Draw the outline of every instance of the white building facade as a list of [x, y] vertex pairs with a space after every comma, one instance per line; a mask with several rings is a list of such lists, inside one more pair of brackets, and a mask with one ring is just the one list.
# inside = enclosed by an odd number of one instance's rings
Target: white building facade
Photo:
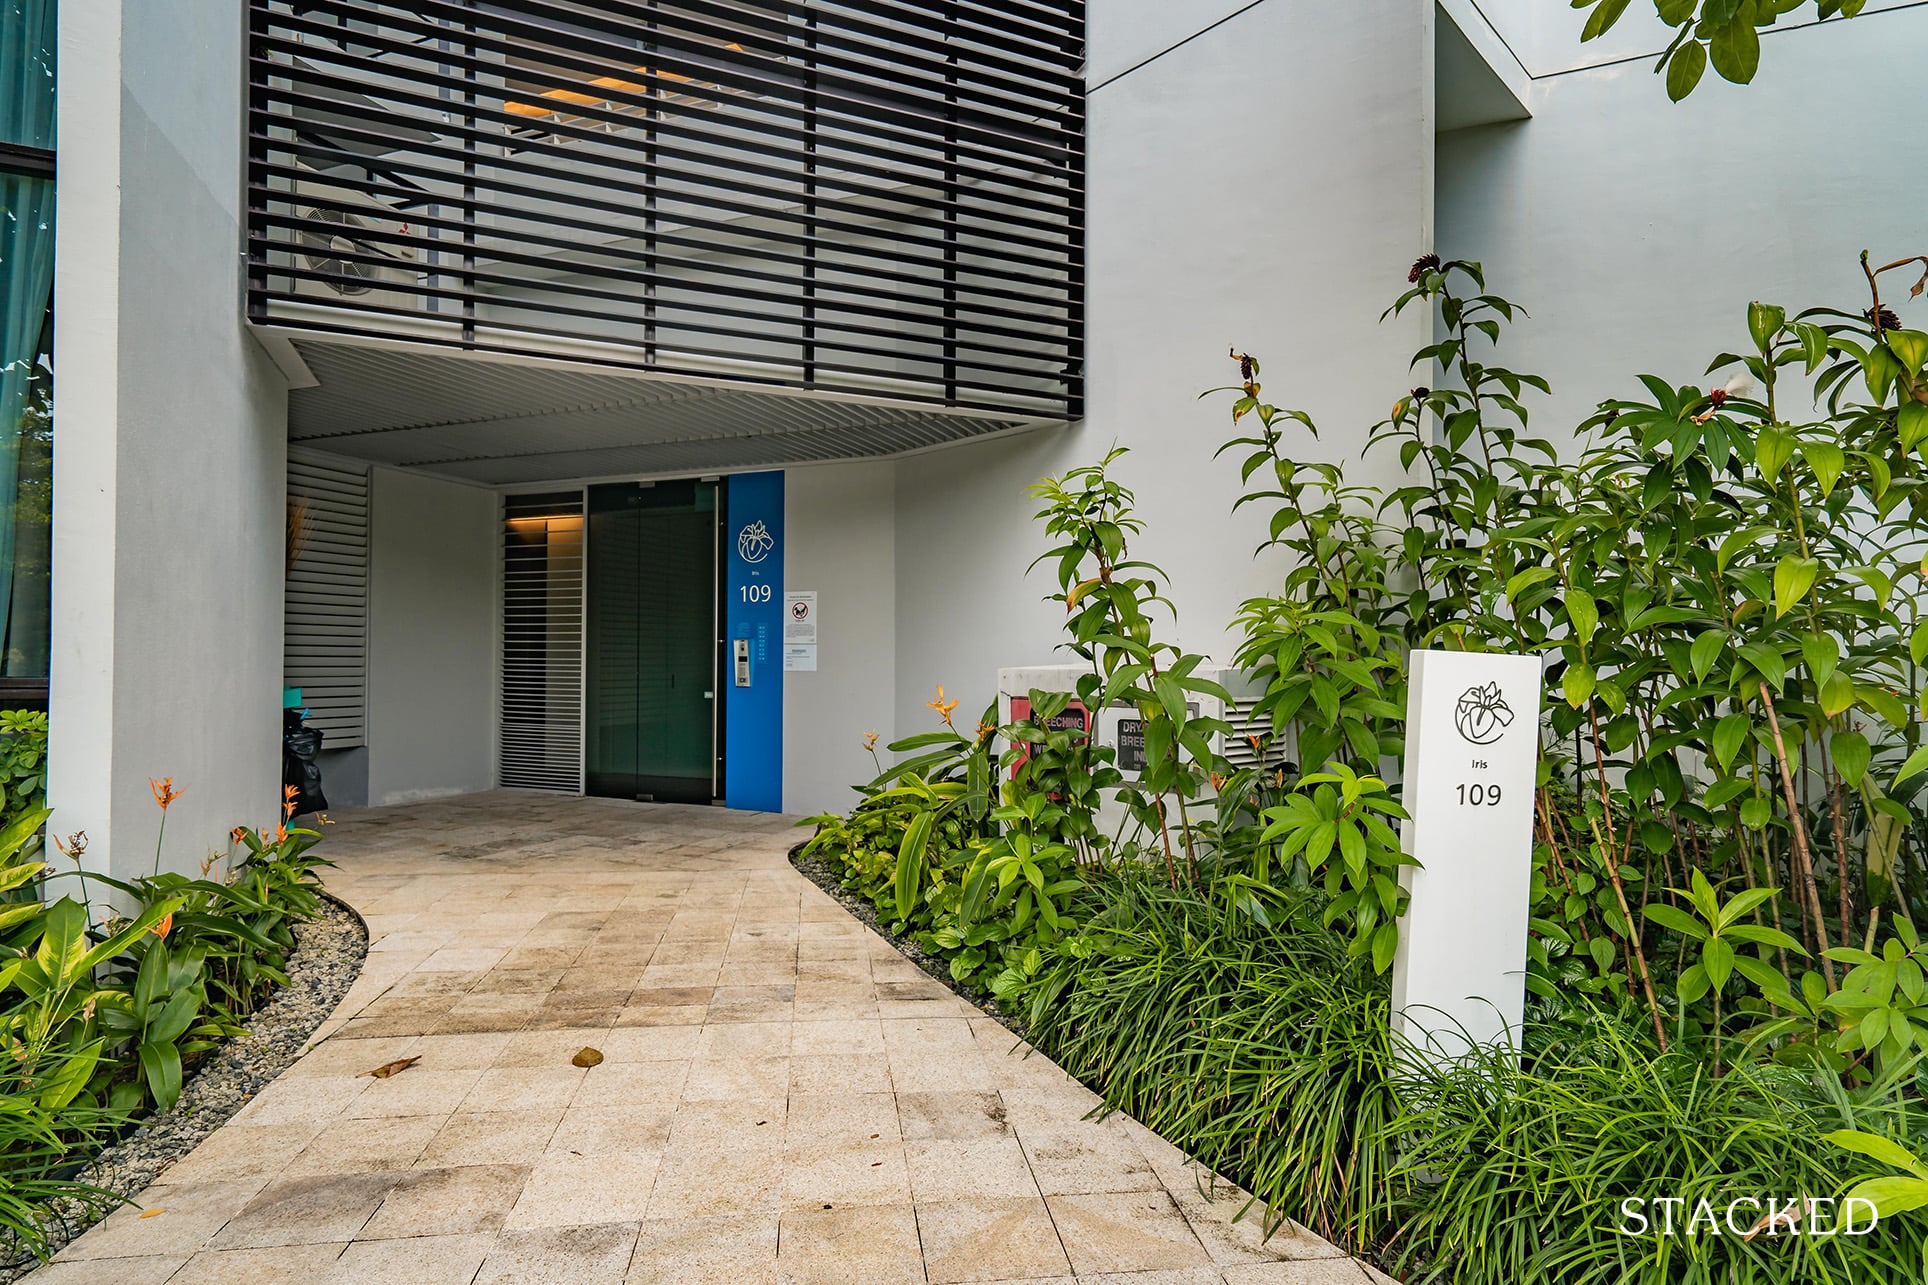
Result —
[[[1667, 35], [1629, 15], [1606, 48], [1579, 44], [1580, 14], [1546, 0], [874, 0], [834, 4], [425, 0], [413, 4], [7, 0], [14, 31], [52, 33], [58, 127], [46, 138], [1, 137], [0, 169], [58, 186], [50, 237], [54, 381], [51, 593], [43, 632], [56, 830], [89, 832], [89, 859], [125, 873], [153, 859], [152, 776], [186, 788], [170, 815], [165, 863], [181, 870], [277, 806], [285, 690], [325, 733], [324, 782], [334, 805], [389, 804], [508, 786], [803, 812], [845, 808], [873, 768], [862, 741], [926, 730], [938, 683], [974, 717], [1005, 666], [1051, 664], [1059, 640], [1025, 488], [1118, 445], [1149, 529], [1135, 551], [1170, 572], [1183, 644], [1227, 659], [1236, 604], [1276, 577], [1251, 522], [1233, 518], [1225, 409], [1196, 395], [1228, 380], [1228, 344], [1265, 358], [1268, 395], [1319, 420], [1323, 451], [1347, 457], [1406, 386], [1427, 319], [1379, 320], [1419, 254], [1483, 259], [1493, 288], [1527, 307], [1508, 361], [1554, 381], [1535, 423], [1555, 439], [1644, 370], [1685, 383], [1738, 335], [1748, 299], [1848, 305], [1858, 298], [1857, 252], [1918, 252], [1925, 180], [1892, 138], [1819, 109], [1876, 84], [1898, 121], [1924, 104], [1906, 54], [1928, 46], [1928, 9], [1876, 2], [1858, 19], [1774, 30], [1753, 87], [1711, 82], [1676, 107], [1649, 70]], [[18, 251], [1, 268], [17, 362], [31, 292]]]

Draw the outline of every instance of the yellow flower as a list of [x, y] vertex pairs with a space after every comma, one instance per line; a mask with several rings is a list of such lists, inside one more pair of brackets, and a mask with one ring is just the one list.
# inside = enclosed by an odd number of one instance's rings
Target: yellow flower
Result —
[[944, 687], [940, 682], [937, 686], [935, 699], [926, 703], [927, 707], [933, 709], [939, 714], [946, 726], [954, 728], [951, 715], [961, 702], [957, 698], [946, 702], [944, 698]]
[[880, 734], [877, 730], [873, 730], [866, 733], [864, 737], [864, 748], [868, 751], [874, 751], [878, 742]]

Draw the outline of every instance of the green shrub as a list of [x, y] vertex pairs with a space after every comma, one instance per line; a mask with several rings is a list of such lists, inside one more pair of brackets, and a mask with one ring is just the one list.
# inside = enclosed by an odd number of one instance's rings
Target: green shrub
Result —
[[4, 827], [19, 816], [44, 807], [46, 786], [45, 773], [48, 738], [48, 717], [44, 711], [0, 710], [0, 827]]
[[[36, 859], [45, 808], [20, 814], [0, 832], [0, 1047], [0, 1241], [37, 1253], [46, 1247], [37, 1221], [41, 1204], [52, 1197], [105, 1198], [103, 1194], [59, 1175], [138, 1111], [173, 1106], [195, 1061], [243, 1029], [240, 1024], [285, 976], [295, 925], [319, 910], [317, 832], [278, 826], [270, 833], [237, 828], [231, 837], [240, 855], [225, 863], [211, 857], [198, 880], [166, 872], [123, 881], [84, 870], [85, 836], [56, 841], [71, 868]], [[130, 916], [110, 914], [100, 893], [111, 889], [134, 908]], [[163, 810], [179, 795], [169, 783], [156, 782], [156, 798]], [[72, 880], [77, 897], [56, 894], [59, 880]]]
[[[1925, 1229], [1916, 1220], [1883, 1221], [1872, 1235], [1739, 1237], [1730, 1232], [1683, 1234], [1698, 1201], [1706, 1199], [1724, 1220], [1729, 1202], [1744, 1198], [1836, 1197], [1860, 1163], [1821, 1139], [1829, 1130], [1854, 1127], [1907, 1134], [1911, 1113], [1894, 1080], [1859, 1096], [1847, 1096], [1829, 1073], [1752, 1061], [1716, 1076], [1707, 1062], [1678, 1052], [1656, 1055], [1633, 1027], [1602, 1017], [1589, 1044], [1521, 1063], [1503, 1050], [1483, 1049], [1450, 1068], [1406, 1066], [1397, 1083], [1408, 1109], [1389, 1124], [1400, 1155], [1389, 1176], [1399, 1204], [1379, 1256], [1408, 1285], [1619, 1285], [1859, 1285], [1920, 1279]], [[1663, 1235], [1658, 1198], [1682, 1198], [1670, 1235]], [[1649, 1220], [1644, 1233], [1622, 1206], [1631, 1197]], [[1757, 1220], [1757, 1207], [1743, 1206], [1734, 1223], [1744, 1231]]]
[[1385, 1127], [1394, 1114], [1387, 985], [1322, 924], [1317, 894], [1244, 888], [1238, 898], [1170, 884], [1142, 871], [1125, 871], [1093, 885], [1084, 900], [1088, 929], [1055, 948], [1026, 995], [1027, 1034], [1066, 1070], [1099, 1088], [1109, 1106], [1126, 1112], [1264, 1200], [1274, 1218], [1291, 1217], [1341, 1245], [1360, 1249], [1381, 1226], [1389, 1202], [1387, 1179], [1392, 1160]]

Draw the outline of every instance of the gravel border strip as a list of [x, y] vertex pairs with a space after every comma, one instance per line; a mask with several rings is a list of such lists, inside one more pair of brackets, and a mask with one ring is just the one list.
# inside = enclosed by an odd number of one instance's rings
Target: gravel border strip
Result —
[[[334, 1012], [359, 973], [368, 948], [367, 927], [357, 912], [336, 898], [323, 893], [322, 914], [313, 921], [295, 925], [296, 948], [288, 966], [288, 982], [245, 1022], [248, 1034], [233, 1039], [192, 1075], [172, 1110], [145, 1118], [130, 1134], [106, 1148], [76, 1176], [127, 1202], [234, 1116], [261, 1089], [298, 1058], [310, 1036]], [[114, 1201], [65, 1199], [46, 1206], [50, 1257], [118, 1207]], [[41, 1264], [30, 1254], [0, 1260], [0, 1285], [8, 1285]]]

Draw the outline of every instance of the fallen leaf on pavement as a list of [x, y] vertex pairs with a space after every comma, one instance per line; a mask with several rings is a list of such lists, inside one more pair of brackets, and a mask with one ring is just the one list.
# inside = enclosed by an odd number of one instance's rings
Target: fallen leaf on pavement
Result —
[[146, 1219], [163, 1214], [166, 1210], [157, 1207], [148, 1209], [142, 1212], [139, 1216], [140, 1219]]
[[592, 1047], [584, 1047], [573, 1056], [571, 1061], [574, 1066], [581, 1068], [587, 1068], [596, 1066], [604, 1061], [604, 1055], [598, 1050]]
[[421, 1060], [418, 1055], [394, 1060], [364, 1073], [375, 1078], [388, 1078], [411, 1067]]

